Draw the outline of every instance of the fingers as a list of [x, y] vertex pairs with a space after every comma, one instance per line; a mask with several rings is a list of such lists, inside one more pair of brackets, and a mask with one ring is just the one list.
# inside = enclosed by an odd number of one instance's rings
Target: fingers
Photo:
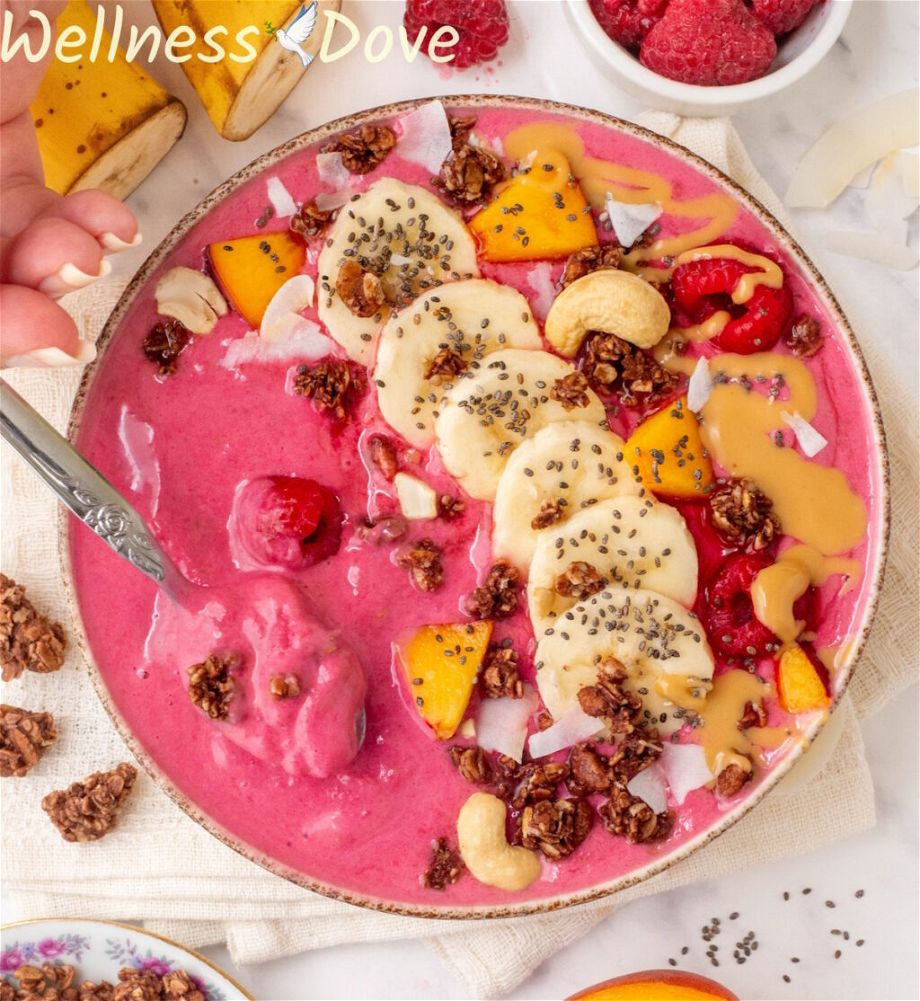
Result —
[[4, 367], [52, 367], [81, 365], [92, 361], [96, 354], [94, 345], [80, 339], [74, 321], [64, 310], [45, 295], [33, 289], [4, 284], [0, 288], [0, 314], [4, 320], [0, 337], [0, 364]]
[[121, 202], [109, 194], [95, 190], [88, 190], [69, 195], [48, 209], [44, 214], [57, 216], [83, 228], [97, 240], [105, 252], [112, 253], [137, 246], [142, 240], [133, 213]]
[[51, 297], [56, 298], [86, 286], [111, 272], [111, 265], [103, 256], [103, 251], [98, 241], [86, 230], [65, 219], [51, 217], [37, 220], [31, 224], [14, 240], [4, 261], [4, 278], [11, 283], [36, 289]]

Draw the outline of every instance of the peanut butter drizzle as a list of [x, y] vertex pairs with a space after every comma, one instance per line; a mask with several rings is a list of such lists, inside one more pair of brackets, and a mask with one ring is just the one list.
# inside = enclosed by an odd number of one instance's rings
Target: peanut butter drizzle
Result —
[[680, 254], [675, 261], [676, 266], [701, 260], [730, 259], [759, 270], [746, 273], [741, 277], [731, 295], [734, 303], [741, 304], [749, 300], [759, 285], [765, 285], [770, 288], [780, 288], [783, 283], [783, 272], [775, 262], [764, 256], [749, 252], [730, 244], [698, 247]]
[[674, 257], [686, 251], [714, 241], [726, 232], [738, 214], [739, 206], [731, 196], [720, 192], [682, 201], [674, 197], [671, 183], [657, 174], [587, 155], [575, 124], [540, 122], [519, 127], [503, 138], [506, 155], [522, 161], [535, 149], [556, 149], [565, 155], [587, 198], [597, 210], [603, 210], [607, 191], [623, 202], [633, 204], [658, 203], [663, 211], [677, 218], [702, 221], [696, 229], [655, 241], [648, 247], [638, 248], [623, 257], [623, 266], [651, 280], [665, 281], [671, 272], [657, 269], [640, 270], [642, 263], [664, 257]]
[[707, 694], [711, 687], [710, 683], [697, 678], [688, 677], [684, 675], [660, 674], [655, 682], [656, 692], [664, 699], [681, 708], [686, 709], [694, 713], [699, 713], [707, 705]]
[[770, 693], [770, 687], [757, 676], [745, 670], [737, 669], [726, 672], [716, 679], [701, 714], [701, 724], [694, 730], [703, 749], [710, 769], [716, 777], [727, 765], [737, 764], [749, 772], [752, 766], [751, 757], [755, 742], [751, 738], [752, 731], [742, 731], [737, 728], [747, 702], [758, 704]]
[[817, 648], [816, 652], [819, 659], [832, 677], [838, 673], [846, 662], [851, 658], [855, 647], [855, 640], [851, 639], [840, 643]]
[[799, 544], [786, 549], [772, 565], [761, 571], [754, 580], [751, 591], [755, 615], [766, 626], [785, 644], [793, 644], [806, 624], [794, 618], [793, 604], [811, 585], [823, 585], [832, 574], [843, 574], [847, 579], [841, 591], [849, 590], [861, 576], [862, 568], [857, 560], [842, 558], [828, 558], [810, 546]]

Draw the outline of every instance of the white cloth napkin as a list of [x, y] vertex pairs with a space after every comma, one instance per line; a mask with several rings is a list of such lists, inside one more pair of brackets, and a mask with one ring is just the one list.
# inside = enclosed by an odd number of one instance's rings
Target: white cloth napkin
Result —
[[[841, 736], [824, 768], [803, 787], [793, 788], [790, 779], [716, 842], [659, 876], [605, 900], [550, 916], [486, 922], [445, 922], [379, 914], [328, 900], [272, 876], [208, 835], [143, 778], [117, 830], [102, 842], [77, 846], [62, 842], [39, 808], [41, 796], [98, 768], [107, 768], [129, 756], [95, 696], [79, 653], [72, 644], [66, 668], [54, 676], [30, 675], [4, 687], [4, 702], [53, 711], [59, 722], [60, 742], [26, 778], [2, 782], [2, 875], [6, 888], [34, 916], [75, 916], [144, 921], [148, 927], [193, 947], [226, 941], [236, 962], [253, 963], [338, 943], [424, 937], [473, 998], [495, 997], [512, 989], [548, 957], [632, 899], [746, 867], [766, 859], [803, 853], [874, 824], [873, 792], [856, 717], [871, 714], [913, 680], [917, 518], [913, 485], [917, 483], [915, 419], [909, 393], [872, 348], [884, 344], [884, 331], [875, 331], [845, 302], [857, 331], [866, 331], [865, 347], [885, 413], [892, 469], [892, 507], [896, 523], [883, 596], [871, 638], [848, 694], [835, 714]], [[51, 614], [68, 621], [59, 574], [55, 503], [29, 470], [4, 447], [2, 570], [28, 586], [35, 601]], [[731, 175], [782, 219], [782, 205], [754, 168], [728, 120], [686, 120], [659, 112], [644, 117], [644, 124], [685, 144]], [[78, 377], [73, 371], [18, 371], [8, 376], [57, 427], [64, 428]], [[121, 289], [102, 287], [70, 298], [87, 337], [95, 337]], [[798, 766], [803, 771], [817, 749]]]

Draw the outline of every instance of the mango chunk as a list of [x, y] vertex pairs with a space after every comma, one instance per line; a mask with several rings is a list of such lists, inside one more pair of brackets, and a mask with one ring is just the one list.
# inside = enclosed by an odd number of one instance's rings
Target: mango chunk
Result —
[[777, 673], [777, 684], [780, 703], [787, 712], [795, 714], [826, 708], [831, 705], [831, 701], [819, 672], [804, 649], [796, 643], [785, 649], [780, 657]]
[[209, 244], [208, 251], [211, 263], [221, 287], [233, 306], [255, 330], [259, 328], [264, 312], [273, 296], [287, 280], [300, 272], [304, 264], [306, 251], [304, 244], [286, 232], [259, 234]]
[[638, 426], [626, 443], [625, 458], [634, 467], [647, 489], [656, 494], [679, 498], [702, 498], [713, 481], [712, 465], [702, 442], [698, 420], [687, 404], [686, 397], [681, 397], [649, 417]]
[[437, 738], [443, 740], [451, 738], [460, 724], [466, 711], [476, 679], [492, 634], [492, 622], [481, 621], [475, 623], [451, 625], [430, 625], [422, 627], [399, 649], [399, 656], [412, 698], [420, 716], [433, 730]]
[[529, 168], [512, 178], [500, 191], [497, 197], [472, 218], [468, 225], [479, 241], [482, 255], [488, 261], [503, 262], [561, 258], [598, 242], [595, 228], [588, 203], [563, 154], [553, 149], [537, 150]]

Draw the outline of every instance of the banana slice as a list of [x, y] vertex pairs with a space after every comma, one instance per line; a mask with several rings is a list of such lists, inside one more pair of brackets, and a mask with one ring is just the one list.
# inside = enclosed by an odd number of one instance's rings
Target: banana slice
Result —
[[695, 544], [682, 516], [675, 508], [643, 496], [629, 495], [604, 500], [575, 514], [566, 522], [539, 533], [529, 572], [527, 589], [530, 614], [536, 636], [540, 636], [579, 601], [579, 585], [599, 589], [618, 586], [634, 590], [652, 590], [689, 607], [695, 601], [698, 578], [698, 559]]
[[627, 687], [643, 700], [648, 717], [664, 735], [678, 730], [688, 717], [702, 708], [711, 685], [714, 663], [704, 630], [696, 616], [674, 600], [651, 591], [610, 588], [567, 610], [539, 641], [535, 658], [539, 692], [549, 712], [556, 720], [578, 703], [577, 694], [580, 689], [596, 682], [599, 662], [611, 656], [622, 663], [628, 672]]
[[545, 351], [514, 349], [493, 352], [483, 363], [472, 378], [455, 384], [447, 394], [435, 426], [438, 447], [445, 467], [474, 499], [493, 500], [500, 476], [513, 451], [522, 441], [552, 422], [583, 421], [606, 426], [604, 405], [592, 390], [585, 389], [582, 399], [585, 405], [566, 405], [552, 398], [556, 384], [576, 371], [562, 359]]
[[336, 280], [342, 264], [351, 260], [379, 275], [388, 301], [410, 301], [421, 291], [461, 278], [478, 276], [475, 243], [461, 218], [427, 190], [389, 178], [382, 178], [341, 209], [318, 259], [319, 288], [318, 315], [333, 337], [353, 360], [365, 365], [371, 364], [381, 323], [389, 313], [389, 306], [382, 307], [380, 313], [366, 318], [354, 314], [336, 293]]
[[[550, 534], [558, 534], [564, 522], [601, 500], [626, 494], [638, 494], [643, 488], [624, 456], [625, 445], [620, 437], [595, 423], [583, 421], [562, 421], [548, 425], [524, 442], [512, 453], [499, 480], [493, 515], [493, 550], [496, 556], [506, 557], [523, 570], [529, 566], [539, 539]], [[543, 520], [545, 527], [533, 527]]]
[[435, 442], [434, 425], [445, 394], [454, 384], [475, 375], [486, 355], [503, 348], [540, 349], [542, 341], [527, 300], [514, 288], [483, 279], [470, 279], [451, 283], [422, 293], [412, 304], [389, 319], [381, 332], [374, 375], [381, 412], [390, 425], [417, 448], [427, 448]]

